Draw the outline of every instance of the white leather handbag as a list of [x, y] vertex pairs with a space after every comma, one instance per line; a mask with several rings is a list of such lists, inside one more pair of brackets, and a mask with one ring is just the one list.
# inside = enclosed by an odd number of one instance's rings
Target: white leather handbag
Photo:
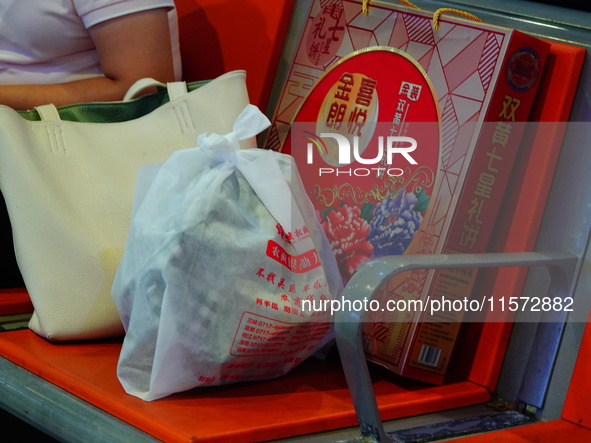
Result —
[[[183, 81], [164, 85], [149, 79], [141, 80], [131, 88], [123, 102], [78, 104], [57, 109], [54, 105], [41, 106], [32, 111], [18, 112], [0, 105], [0, 187], [5, 197], [12, 226], [16, 256], [26, 286], [35, 307], [29, 326], [37, 334], [52, 340], [94, 339], [122, 334], [123, 329], [119, 315], [110, 295], [111, 286], [125, 246], [131, 216], [137, 171], [140, 166], [165, 161], [173, 151], [195, 146], [199, 133], [225, 133], [232, 130], [232, 123], [248, 103], [244, 71], [233, 71], [211, 81], [187, 85]], [[160, 92], [133, 99], [137, 93], [154, 86], [165, 87]], [[256, 147], [255, 139], [249, 139], [241, 147]]]

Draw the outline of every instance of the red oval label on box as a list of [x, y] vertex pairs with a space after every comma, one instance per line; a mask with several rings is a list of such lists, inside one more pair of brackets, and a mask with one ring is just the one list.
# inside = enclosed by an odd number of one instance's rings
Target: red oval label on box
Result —
[[428, 77], [416, 60], [395, 48], [375, 47], [356, 52], [334, 64], [316, 83], [303, 102], [293, 121], [283, 150], [294, 156], [307, 192], [319, 214], [345, 280], [360, 266], [372, 258], [409, 252], [420, 253], [420, 245], [410, 245], [422, 226], [439, 169], [441, 129], [438, 104]]

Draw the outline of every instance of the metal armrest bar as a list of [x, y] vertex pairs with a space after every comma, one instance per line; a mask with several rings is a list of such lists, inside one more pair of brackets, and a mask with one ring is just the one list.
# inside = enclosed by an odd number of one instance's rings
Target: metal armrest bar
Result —
[[[344, 300], [350, 300], [352, 305], [354, 301], [372, 300], [378, 288], [393, 276], [403, 272], [420, 269], [507, 267], [519, 267], [546, 266], [550, 274], [550, 284], [547, 294], [554, 296], [569, 296], [579, 257], [565, 252], [538, 253], [533, 251], [525, 253], [504, 253], [390, 256], [372, 261], [356, 272], [346, 286], [343, 294]], [[395, 441], [386, 434], [381, 420], [364, 353], [362, 342], [362, 312], [343, 309], [335, 313], [335, 326], [336, 340], [348, 386], [352, 397], [361, 432], [361, 438], [365, 441], [391, 442]]]

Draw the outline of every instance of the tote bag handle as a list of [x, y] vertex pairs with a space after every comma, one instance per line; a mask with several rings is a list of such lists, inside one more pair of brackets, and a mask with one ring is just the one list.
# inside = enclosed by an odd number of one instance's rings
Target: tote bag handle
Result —
[[170, 99], [172, 101], [184, 95], [188, 92], [186, 82], [179, 81], [165, 84], [152, 78], [142, 78], [134, 83], [128, 90], [123, 99], [123, 101], [128, 101], [134, 99], [139, 94], [147, 89], [155, 87], [163, 87], [167, 88]]

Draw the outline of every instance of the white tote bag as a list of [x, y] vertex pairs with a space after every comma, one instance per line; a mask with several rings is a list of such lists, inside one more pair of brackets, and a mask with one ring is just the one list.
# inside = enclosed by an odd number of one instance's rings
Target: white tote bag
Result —
[[118, 377], [128, 393], [146, 400], [152, 400], [192, 388], [277, 377], [284, 374], [317, 351], [333, 338], [330, 314], [318, 308], [320, 302], [339, 295], [342, 283], [335, 259], [291, 157], [268, 150], [253, 149], [239, 150], [237, 141], [255, 135], [270, 123], [255, 106], [249, 105], [236, 121], [232, 132], [223, 136], [214, 134], [199, 136], [198, 147], [174, 153], [155, 173], [153, 169], [140, 171], [133, 219], [125, 252], [114, 282], [112, 294], [127, 329], [118, 365]]
[[[51, 105], [36, 108], [41, 121], [30, 121], [8, 107], [0, 106], [0, 187], [5, 197], [12, 226], [17, 260], [34, 307], [34, 312], [29, 327], [39, 335], [55, 340], [90, 339], [121, 334], [123, 329], [117, 310], [110, 296], [111, 285], [124, 249], [131, 216], [137, 169], [144, 164], [164, 161], [173, 151], [194, 146], [198, 135], [205, 132], [229, 132], [236, 117], [248, 102], [244, 71], [233, 71], [188, 92], [187, 84], [180, 82], [167, 84], [169, 101], [140, 117], [129, 119], [142, 110], [142, 104], [161, 99], [162, 94], [155, 94], [122, 103], [79, 104], [57, 109]], [[103, 109], [107, 119], [123, 119], [119, 122], [101, 123], [64, 120], [69, 114], [86, 115], [86, 111], [100, 114]], [[128, 97], [158, 82], [143, 80], [130, 89]], [[245, 146], [255, 146], [253, 138]]]

